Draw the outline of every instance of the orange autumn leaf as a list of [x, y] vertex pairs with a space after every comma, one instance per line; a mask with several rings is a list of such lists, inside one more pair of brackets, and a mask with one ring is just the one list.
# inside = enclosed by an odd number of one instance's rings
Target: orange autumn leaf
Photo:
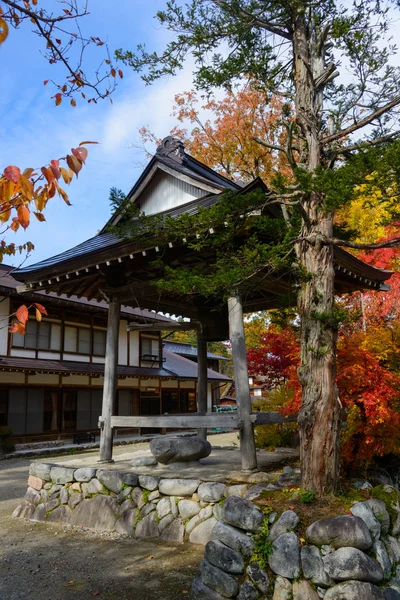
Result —
[[28, 200], [32, 200], [34, 193], [33, 183], [23, 175], [20, 175], [18, 182], [19, 188], [22, 193]]
[[24, 204], [20, 204], [22, 205], [19, 205], [17, 211], [19, 224], [25, 229], [29, 226], [30, 220], [30, 211], [28, 207]]
[[33, 212], [33, 213], [39, 222], [44, 222], [46, 220], [44, 214], [40, 212]]
[[41, 170], [42, 173], [46, 179], [48, 183], [51, 183], [55, 178], [54, 174], [51, 169], [52, 168], [46, 167], [42, 167]]
[[35, 308], [41, 312], [42, 314], [47, 315], [49, 315], [48, 314], [45, 307], [42, 304], [38, 303], [34, 303]]
[[29, 316], [28, 309], [25, 305], [21, 305], [17, 310], [15, 314], [17, 319], [20, 323], [25, 324], [27, 321]]
[[24, 334], [25, 332], [25, 325], [16, 321], [15, 321], [9, 326], [8, 331], [11, 333], [15, 333]]
[[76, 156], [72, 155], [67, 155], [66, 159], [67, 163], [71, 170], [75, 173], [77, 177], [79, 173], [82, 168], [82, 163]]
[[35, 311], [36, 317], [36, 319], [39, 323], [42, 319], [42, 314], [36, 307]]

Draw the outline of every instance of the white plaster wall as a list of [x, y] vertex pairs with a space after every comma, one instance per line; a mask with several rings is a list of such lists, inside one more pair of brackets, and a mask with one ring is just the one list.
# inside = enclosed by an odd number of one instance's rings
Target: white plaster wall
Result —
[[120, 320], [119, 338], [118, 361], [118, 365], [128, 365], [128, 333], [126, 329], [127, 325], [127, 320]]
[[140, 380], [140, 386], [141, 388], [152, 387], [160, 387], [160, 381], [157, 379], [151, 379], [147, 380]]
[[93, 356], [92, 358], [92, 362], [98, 364], [104, 364], [105, 362], [105, 357], [101, 357]]
[[126, 378], [128, 379], [118, 379], [118, 387], [121, 388], [125, 388], [123, 387], [130, 388], [135, 388], [139, 387], [139, 381], [136, 379], [130, 378]]
[[3, 297], [0, 297], [0, 321], [3, 326], [0, 330], [0, 355], [6, 356], [8, 352], [8, 338], [9, 334], [8, 331], [8, 327], [4, 326], [7, 324], [10, 311], [10, 302], [9, 298], [3, 299]]
[[31, 385], [54, 385], [58, 386], [59, 382], [59, 376], [57, 375], [43, 374], [38, 374], [36, 375], [28, 376], [28, 384]]
[[61, 358], [61, 353], [59, 352], [55, 352], [39, 351], [38, 353], [38, 357], [39, 359], [58, 360]]
[[178, 386], [178, 381], [176, 380], [168, 380], [164, 381], [161, 381], [161, 387], [164, 388], [177, 388]]
[[63, 360], [67, 360], [79, 362], [84, 362], [89, 363], [90, 361], [90, 356], [88, 355], [82, 355], [71, 353], [64, 353], [63, 356]]
[[10, 356], [18, 357], [31, 358], [35, 358], [36, 355], [35, 350], [16, 348], [11, 348], [10, 351]]
[[180, 384], [180, 388], [185, 389], [194, 389], [195, 385], [195, 381], [181, 381]]
[[67, 377], [62, 377], [62, 382], [63, 386], [73, 385], [77, 385], [88, 386], [89, 384], [89, 377], [87, 376], [76, 375], [72, 375]]
[[23, 373], [9, 372], [0, 372], [0, 383], [23, 384], [25, 383], [25, 374]]
[[139, 366], [139, 331], [131, 331], [129, 335], [130, 351], [130, 363], [129, 361], [130, 366]]

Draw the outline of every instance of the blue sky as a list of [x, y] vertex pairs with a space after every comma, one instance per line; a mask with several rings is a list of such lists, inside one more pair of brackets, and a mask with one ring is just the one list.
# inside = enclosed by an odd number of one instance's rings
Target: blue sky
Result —
[[[79, 176], [67, 189], [72, 206], [68, 207], [59, 197], [50, 200], [45, 210], [46, 222], [40, 224], [34, 217], [27, 231], [7, 234], [7, 241], [19, 243], [29, 240], [35, 244], [35, 250], [25, 264], [36, 262], [64, 251], [96, 234], [110, 216], [109, 191], [114, 185], [127, 193], [139, 175], [146, 159], [130, 146], [139, 142], [138, 128], [146, 124], [158, 137], [164, 137], [176, 123], [171, 114], [174, 95], [192, 87], [191, 62], [187, 62], [185, 69], [177, 75], [148, 86], [127, 67], [123, 67], [124, 77], [113, 96], [113, 104], [101, 100], [97, 105], [80, 102], [75, 109], [66, 100], [57, 108], [50, 97], [56, 92], [49, 84], [45, 87], [42, 81], [53, 78], [62, 81], [63, 72], [45, 62], [40, 53], [42, 42], [29, 30], [29, 23], [24, 23], [18, 31], [11, 30], [8, 38], [0, 48], [1, 73], [0, 102], [1, 141], [0, 148], [0, 170], [12, 163], [22, 167], [38, 167], [64, 155], [84, 140], [99, 141], [99, 146], [89, 146], [89, 158]], [[163, 48], [170, 34], [159, 27], [154, 15], [157, 10], [165, 7], [165, 0], [121, 0], [111, 3], [104, 0], [91, 0], [88, 5], [92, 13], [82, 21], [83, 33], [99, 37], [108, 43], [112, 53], [116, 48], [133, 49], [139, 43], [146, 43], [149, 49]], [[85, 70], [97, 67], [102, 51], [101, 47], [98, 51], [86, 55]], [[391, 30], [396, 42], [400, 32], [398, 14]], [[7, 262], [19, 266], [21, 259], [17, 257]], [[56, 0], [41, 0], [42, 4], [53, 5]]]
[[[27, 22], [19, 31], [11, 30], [8, 39], [0, 48], [1, 67], [0, 108], [1, 129], [0, 162], [1, 170], [11, 163], [22, 167], [39, 167], [52, 159], [62, 156], [85, 139], [99, 142], [99, 146], [88, 146], [90, 157], [78, 177], [66, 189], [72, 204], [70, 208], [58, 197], [51, 198], [45, 210], [46, 222], [40, 223], [34, 218], [26, 232], [7, 233], [7, 241], [19, 243], [30, 239], [35, 245], [35, 250], [26, 264], [38, 261], [63, 251], [96, 234], [109, 218], [109, 191], [112, 185], [128, 192], [140, 173], [139, 160], [143, 163], [146, 159], [131, 148], [132, 143], [139, 142], [138, 128], [146, 124], [160, 137], [167, 136], [175, 121], [170, 115], [174, 95], [191, 87], [191, 72], [190, 65], [180, 74], [151, 86], [146, 86], [139, 77], [123, 66], [124, 76], [113, 96], [113, 105], [108, 101], [88, 105], [81, 101], [75, 109], [66, 100], [58, 108], [50, 98], [56, 92], [49, 85], [43, 86], [43, 80], [55, 78], [58, 70], [47, 63], [40, 54], [41, 45], [39, 39], [31, 33]], [[168, 34], [159, 28], [153, 16], [157, 10], [165, 5], [165, 0], [120, 0], [112, 5], [104, 0], [91, 0], [90, 7], [91, 13], [83, 22], [84, 31], [107, 41], [112, 52], [115, 48], [133, 49], [137, 43], [145, 42], [150, 49], [163, 47]], [[85, 66], [87, 71], [97, 66], [102, 52], [101, 47], [98, 52], [88, 54]], [[18, 266], [21, 258], [6, 261]]]

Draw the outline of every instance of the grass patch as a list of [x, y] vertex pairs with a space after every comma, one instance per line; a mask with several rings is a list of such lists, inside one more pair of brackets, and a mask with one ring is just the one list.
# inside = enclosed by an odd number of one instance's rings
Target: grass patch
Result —
[[359, 490], [351, 489], [344, 491], [339, 495], [331, 495], [320, 498], [314, 497], [311, 503], [303, 503], [304, 496], [309, 499], [310, 492], [302, 490], [298, 487], [294, 488], [277, 490], [266, 490], [262, 492], [259, 498], [253, 501], [261, 510], [266, 511], [270, 514], [275, 511], [278, 515], [287, 510], [293, 510], [298, 516], [300, 520], [300, 537], [304, 537], [305, 532], [308, 526], [314, 522], [323, 519], [348, 514], [351, 507], [355, 502], [364, 501], [370, 498], [371, 494], [369, 490]]

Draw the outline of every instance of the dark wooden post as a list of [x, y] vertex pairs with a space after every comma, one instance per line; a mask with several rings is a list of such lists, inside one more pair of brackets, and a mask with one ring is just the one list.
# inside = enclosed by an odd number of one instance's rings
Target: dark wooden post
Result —
[[[197, 404], [197, 412], [201, 415], [205, 415], [207, 411], [207, 369], [207, 343], [200, 332], [197, 335], [197, 344], [198, 366]], [[199, 428], [197, 431], [198, 436], [202, 437], [203, 439], [207, 439], [207, 428]]]
[[247, 359], [244, 335], [243, 313], [242, 300], [239, 294], [234, 294], [228, 300], [228, 307], [231, 345], [234, 370], [234, 375], [237, 405], [238, 403], [239, 422], [241, 423], [240, 436], [240, 446], [243, 470], [253, 470], [257, 468], [257, 460], [253, 427], [250, 417], [252, 409], [251, 404]]
[[106, 348], [102, 410], [102, 415], [101, 417], [102, 425], [100, 437], [100, 462], [112, 462], [112, 454], [113, 446], [111, 420], [116, 397], [117, 377], [118, 350], [120, 312], [120, 301], [117, 295], [113, 295], [109, 304], [106, 344]]

